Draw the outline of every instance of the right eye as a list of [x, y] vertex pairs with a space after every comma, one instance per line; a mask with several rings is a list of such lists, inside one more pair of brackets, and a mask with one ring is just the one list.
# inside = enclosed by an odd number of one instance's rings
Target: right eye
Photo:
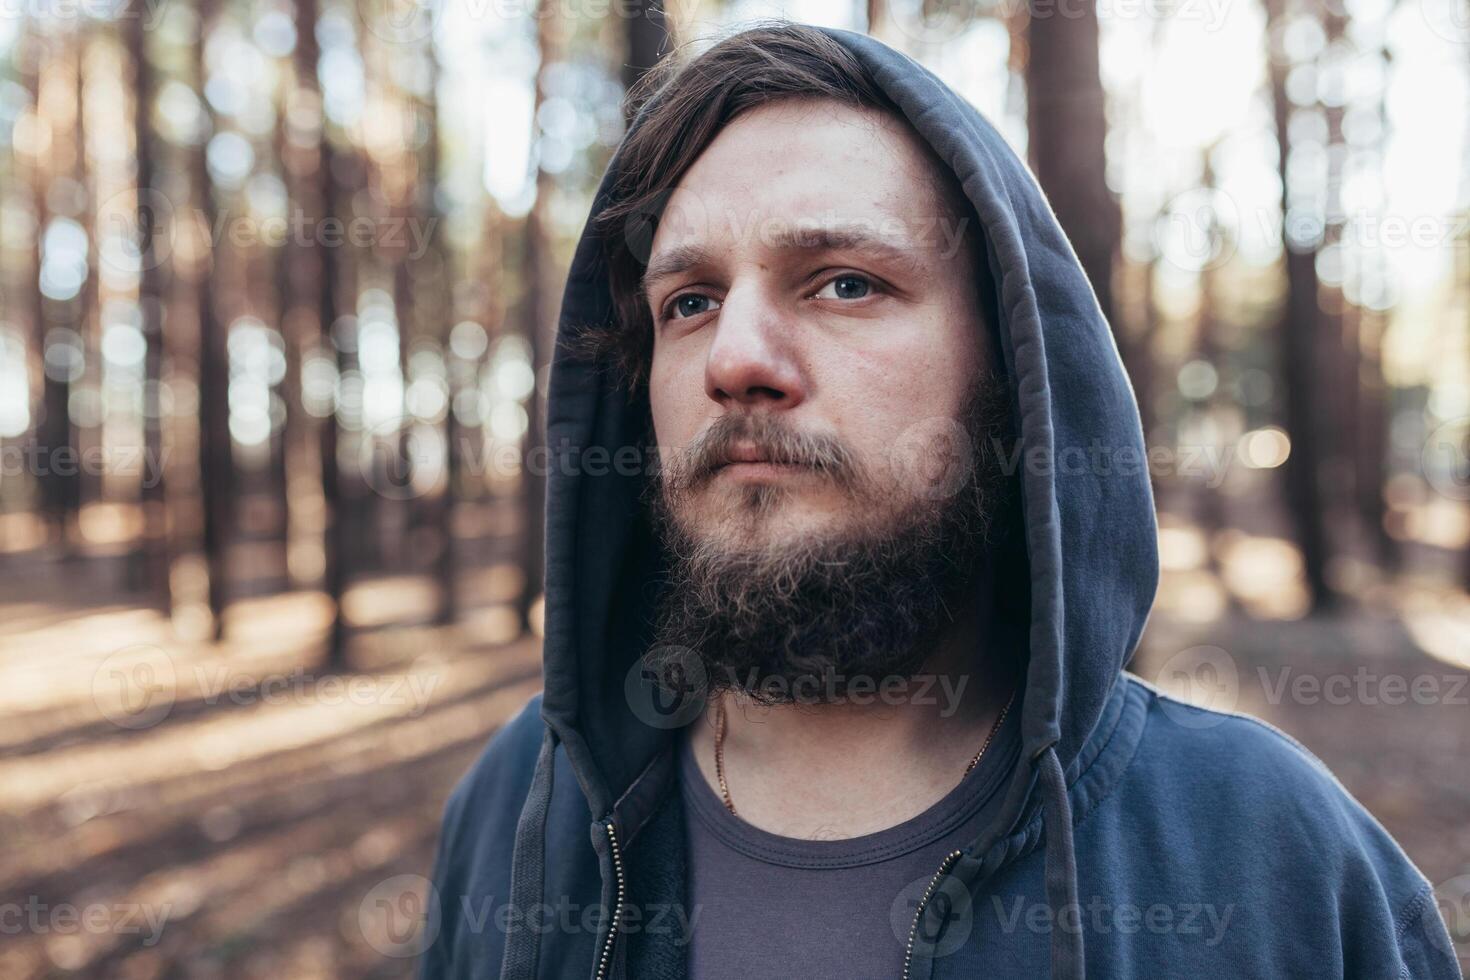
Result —
[[665, 317], [671, 319], [690, 318], [719, 308], [719, 302], [713, 298], [695, 293], [685, 293], [674, 298], [666, 308]]

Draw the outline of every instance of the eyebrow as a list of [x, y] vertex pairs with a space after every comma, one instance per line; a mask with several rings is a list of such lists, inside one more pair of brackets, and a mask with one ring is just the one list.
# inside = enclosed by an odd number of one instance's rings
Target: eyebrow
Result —
[[[910, 248], [874, 234], [869, 228], [859, 225], [816, 226], [804, 225], [775, 231], [764, 237], [771, 248], [789, 251], [817, 252], [822, 251], [855, 251], [896, 262], [911, 271], [917, 270], [920, 264]], [[712, 261], [715, 253], [704, 245], [688, 244], [673, 247], [660, 252], [651, 259], [639, 283], [640, 291], [647, 297], [650, 288], [661, 281]]]

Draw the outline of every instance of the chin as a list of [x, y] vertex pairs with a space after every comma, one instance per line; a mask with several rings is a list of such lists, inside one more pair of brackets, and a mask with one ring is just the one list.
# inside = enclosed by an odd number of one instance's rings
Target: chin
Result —
[[681, 524], [694, 539], [705, 545], [732, 552], [756, 552], [773, 553], [830, 539], [840, 539], [873, 525], [875, 508], [860, 505], [849, 499], [836, 500], [778, 491], [769, 493], [770, 488], [740, 488], [737, 492], [717, 492], [682, 517]]

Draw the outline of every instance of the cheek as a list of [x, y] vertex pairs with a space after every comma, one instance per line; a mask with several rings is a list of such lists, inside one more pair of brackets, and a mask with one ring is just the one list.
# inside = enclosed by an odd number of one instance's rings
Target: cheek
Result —
[[696, 433], [705, 410], [703, 387], [703, 361], [656, 346], [649, 372], [649, 387], [650, 407], [657, 443], [661, 446], [685, 446]]
[[846, 377], [832, 376], [833, 386], [843, 389], [847, 410], [842, 414], [858, 426], [864, 441], [882, 444], [910, 425], [930, 417], [958, 417], [982, 368], [975, 339], [939, 335], [938, 330], [923, 333], [922, 342], [895, 344], [864, 351], [849, 361]]
[[840, 356], [828, 357], [820, 369], [829, 398], [827, 412], [849, 446], [867, 462], [872, 477], [896, 481], [912, 491], [914, 485], [928, 486], [948, 478], [945, 462], [953, 455], [945, 450], [951, 440], [965, 436], [960, 416], [981, 369], [979, 336], [945, 326], [936, 318], [911, 324], [907, 331], [893, 330], [894, 342], [847, 348]]

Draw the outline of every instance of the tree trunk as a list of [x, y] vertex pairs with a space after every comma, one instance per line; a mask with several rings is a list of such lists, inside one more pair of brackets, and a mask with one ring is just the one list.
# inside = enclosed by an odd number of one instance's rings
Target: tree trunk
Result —
[[[1355, 492], [1360, 519], [1366, 530], [1369, 543], [1380, 566], [1389, 571], [1398, 570], [1402, 556], [1397, 540], [1389, 533], [1386, 484], [1390, 474], [1388, 433], [1390, 406], [1382, 365], [1382, 343], [1388, 317], [1370, 304], [1359, 310], [1356, 341], [1360, 368], [1357, 427]], [[1380, 121], [1380, 135], [1374, 150], [1379, 182], [1383, 180], [1382, 167], [1389, 128], [1386, 109], [1387, 90], [1377, 92], [1375, 108]], [[1372, 263], [1378, 275], [1386, 275], [1385, 262], [1380, 252], [1362, 257]], [[1383, 47], [1377, 53], [1386, 65], [1392, 60], [1389, 48]], [[1466, 562], [1467, 581], [1470, 581], [1470, 561]]]
[[[338, 434], [337, 405], [340, 389], [334, 391], [331, 411], [320, 420], [318, 448], [323, 507], [322, 574], [323, 589], [332, 603], [333, 615], [325, 656], [327, 668], [340, 671], [348, 666], [347, 631], [342, 602], [346, 584], [345, 539], [349, 529], [345, 519], [338, 462]], [[324, 246], [320, 235], [312, 234], [299, 244], [305, 272], [301, 282], [315, 284], [315, 317], [321, 351], [336, 352], [339, 378], [343, 364], [341, 353], [333, 341], [332, 330], [339, 316], [340, 272], [338, 250]], [[318, 115], [322, 129], [316, 135], [315, 167], [297, 182], [292, 201], [305, 227], [315, 229], [336, 213], [338, 190], [333, 172], [333, 149], [325, 129], [325, 114]], [[320, 54], [316, 38], [317, 0], [299, 0], [296, 6], [296, 83], [321, 111], [321, 95], [317, 76]]]
[[203, 543], [208, 579], [208, 603], [212, 620], [212, 637], [217, 640], [223, 637], [227, 589], [229, 532], [232, 508], [232, 448], [230, 443], [228, 394], [229, 374], [227, 346], [214, 301], [216, 246], [212, 239], [218, 216], [205, 153], [208, 139], [215, 131], [214, 118], [203, 93], [208, 74], [204, 51], [213, 17], [213, 4], [204, 2], [198, 9], [198, 32], [194, 47], [194, 66], [199, 98], [210, 120], [205, 137], [191, 156], [193, 191], [207, 238], [204, 256], [196, 273], [196, 307], [198, 336], [200, 477], [202, 493]]
[[[536, 178], [537, 197], [525, 221], [524, 236], [525, 259], [523, 268], [526, 282], [524, 306], [525, 326], [536, 381], [528, 408], [529, 425], [524, 444], [522, 486], [524, 514], [521, 564], [526, 576], [519, 608], [526, 627], [533, 626], [531, 612], [544, 587], [544, 545], [547, 472], [551, 464], [546, 448], [546, 386], [557, 328], [553, 320], [555, 307], [546, 282], [552, 262], [548, 213], [554, 181], [550, 175], [538, 167]], [[546, 98], [546, 78], [561, 56], [561, 24], [549, 0], [545, 0], [537, 18], [537, 36], [540, 61], [536, 79], [536, 103], [537, 111]]]
[[438, 108], [439, 61], [431, 43], [428, 54], [431, 75], [430, 100], [421, 108], [426, 114], [429, 129], [426, 158], [420, 174], [419, 219], [434, 223], [425, 231], [430, 240], [426, 258], [434, 262], [443, 288], [433, 298], [433, 308], [437, 315], [437, 336], [444, 359], [448, 402], [445, 419], [445, 470], [442, 490], [435, 503], [434, 513], [438, 542], [434, 572], [438, 587], [438, 600], [433, 621], [441, 625], [453, 623], [459, 615], [456, 586], [457, 568], [454, 531], [459, 478], [461, 469], [460, 436], [453, 403], [458, 391], [456, 364], [448, 341], [457, 317], [453, 296], [456, 279], [453, 264], [442, 233], [442, 218], [438, 200], [440, 160], [440, 124]]
[[[77, 462], [77, 438], [69, 413], [73, 364], [70, 356], [52, 357], [49, 345], [69, 345], [72, 339], [64, 331], [73, 326], [79, 343], [81, 335], [81, 314], [77, 311], [86, 288], [71, 300], [48, 300], [38, 287], [43, 265], [44, 232], [53, 217], [48, 198], [57, 162], [82, 151], [73, 142], [76, 133], [54, 125], [56, 114], [74, 112], [77, 106], [61, 106], [48, 74], [64, 71], [74, 75], [70, 84], [79, 84], [80, 51], [68, 48], [62, 39], [37, 35], [36, 43], [42, 50], [36, 53], [36, 107], [38, 115], [52, 119], [55, 145], [50, 159], [36, 162], [32, 187], [38, 228], [33, 242], [37, 284], [33, 292], [35, 341], [46, 361], [37, 434], [39, 468], [35, 474], [41, 493], [42, 507], [53, 539], [69, 557], [73, 547], [69, 531], [80, 504], [80, 485]], [[78, 62], [78, 72], [72, 73], [73, 58]]]
[[134, 584], [143, 589], [155, 607], [167, 613], [172, 609], [170, 574], [171, 560], [164, 463], [164, 421], [161, 395], [164, 354], [162, 327], [162, 259], [156, 247], [157, 222], [165, 217], [155, 209], [154, 160], [150, 114], [156, 90], [154, 71], [149, 57], [143, 10], [137, 9], [125, 21], [127, 44], [134, 71], [134, 120], [137, 208], [135, 230], [141, 265], [138, 292], [139, 315], [145, 343], [143, 405], [143, 462], [140, 494], [143, 522], [142, 541], [132, 557]]
[[[1388, 462], [1388, 404], [1381, 360], [1381, 343], [1386, 317], [1376, 311], [1364, 309], [1358, 312], [1358, 345], [1361, 376], [1361, 390], [1358, 400], [1355, 485], [1359, 516], [1376, 559], [1383, 568], [1392, 571], [1398, 568], [1401, 558], [1397, 542], [1388, 532], [1387, 500], [1384, 488], [1390, 473]], [[1470, 563], [1466, 574], [1470, 577]]]
[[[1222, 351], [1219, 339], [1219, 319], [1217, 313], [1219, 296], [1217, 267], [1207, 263], [1200, 273], [1200, 298], [1197, 325], [1196, 357], [1216, 369], [1216, 389], [1196, 407], [1206, 419], [1219, 414], [1219, 388], [1225, 380]], [[1208, 541], [1209, 566], [1213, 572], [1220, 573], [1213, 543], [1214, 536], [1229, 525], [1225, 498], [1218, 486], [1206, 484], [1196, 491], [1199, 519]], [[1210, 149], [1205, 149], [1201, 185], [1207, 192], [1215, 189], [1216, 181], [1210, 157]]]
[[[1099, 73], [1099, 28], [1095, 6], [1083, 4], [1063, 17], [1057, 10], [1031, 14], [1027, 28], [1029, 55], [1026, 62], [1029, 158], [1033, 169], [1075, 251], [1091, 283], [1104, 316], [1112, 325], [1115, 311], [1112, 284], [1113, 261], [1121, 238], [1121, 208], [1106, 183], [1106, 134], [1105, 97]], [[1115, 328], [1121, 348], [1123, 335]], [[1132, 352], [1124, 349], [1126, 362]]]
[[[627, 56], [622, 65], [622, 80], [625, 91], [631, 92], [646, 72], [656, 64], [667, 51], [669, 33], [663, 6], [649, 0], [636, 0], [626, 20], [626, 38]], [[625, 107], [630, 119], [637, 108], [630, 101]]]
[[[1292, 108], [1284, 86], [1290, 66], [1273, 49], [1268, 59], [1282, 190], [1282, 242], [1288, 294], [1279, 326], [1281, 378], [1284, 391], [1284, 422], [1292, 445], [1283, 472], [1286, 506], [1291, 528], [1301, 553], [1310, 608], [1315, 612], [1328, 607], [1333, 600], [1327, 584], [1328, 539], [1322, 511], [1320, 485], [1321, 443], [1318, 432], [1317, 381], [1321, 329], [1315, 251], [1294, 245], [1289, 234], [1290, 201], [1287, 178], [1291, 153], [1289, 122]], [[1268, 0], [1268, 37], [1278, 36], [1284, 22], [1284, 0]]]

